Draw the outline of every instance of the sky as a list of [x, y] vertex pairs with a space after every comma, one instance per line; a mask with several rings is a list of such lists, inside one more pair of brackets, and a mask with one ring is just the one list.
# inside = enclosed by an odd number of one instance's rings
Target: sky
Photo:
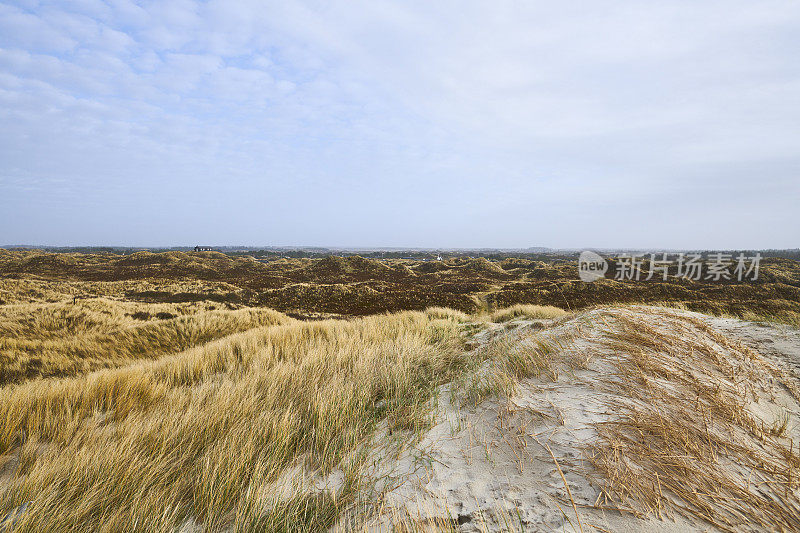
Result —
[[0, 3], [0, 244], [165, 246], [184, 245], [239, 245], [388, 247], [721, 248], [792, 248], [800, 246], [800, 6], [797, 2], [750, 1], [572, 2], [491, 0], [191, 1], [74, 0]]

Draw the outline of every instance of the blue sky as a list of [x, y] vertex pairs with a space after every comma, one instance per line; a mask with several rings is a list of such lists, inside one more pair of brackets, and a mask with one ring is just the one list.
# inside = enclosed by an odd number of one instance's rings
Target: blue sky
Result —
[[745, 248], [798, 247], [800, 235], [800, 5], [792, 2], [723, 2], [343, 1], [85, 1], [0, 3], [0, 244], [87, 245], [174, 245], [213, 244], [357, 246]]

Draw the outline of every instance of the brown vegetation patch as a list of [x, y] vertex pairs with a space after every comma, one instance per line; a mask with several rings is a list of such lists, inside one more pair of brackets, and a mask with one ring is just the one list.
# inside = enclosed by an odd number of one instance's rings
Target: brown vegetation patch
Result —
[[[208, 300], [240, 306], [267, 306], [294, 313], [333, 313], [352, 316], [444, 305], [471, 313], [481, 307], [490, 311], [518, 304], [550, 305], [572, 310], [612, 303], [660, 303], [713, 314], [759, 316], [800, 324], [800, 263], [789, 259], [769, 258], [762, 261], [759, 280], [752, 282], [714, 282], [677, 279], [629, 281], [603, 280], [589, 284], [578, 281], [575, 261], [555, 257], [548, 261], [509, 257], [497, 262], [484, 258], [453, 258], [442, 261], [364, 258], [360, 256], [265, 260], [212, 252], [138, 252], [130, 255], [45, 253], [40, 251], [0, 251], [0, 302], [61, 300], [68, 294], [106, 296], [126, 284], [125, 298], [151, 303], [166, 302], [176, 303]], [[27, 300], [12, 284], [28, 285]], [[52, 285], [45, 292], [38, 291], [45, 284]]]

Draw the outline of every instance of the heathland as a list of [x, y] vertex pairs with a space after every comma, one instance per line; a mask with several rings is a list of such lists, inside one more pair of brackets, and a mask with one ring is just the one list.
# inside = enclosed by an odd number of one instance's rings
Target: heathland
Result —
[[58, 302], [74, 297], [108, 297], [129, 302], [183, 304], [208, 301], [227, 308], [266, 307], [300, 318], [362, 316], [378, 313], [425, 309], [432, 306], [443, 306], [469, 313], [494, 310], [517, 304], [553, 305], [573, 311], [606, 303], [660, 303], [706, 313], [751, 317], [762, 315], [793, 322], [800, 314], [800, 261], [776, 257], [763, 259], [758, 280], [694, 281], [671, 276], [665, 281], [655, 278], [641, 281], [605, 279], [588, 284], [578, 280], [575, 257], [535, 255], [538, 259], [507, 257], [493, 261], [483, 257], [452, 257], [443, 261], [329, 256], [322, 258], [284, 258], [267, 260], [215, 252], [139, 252], [128, 255], [61, 253], [0, 250], [0, 303], [35, 302]]

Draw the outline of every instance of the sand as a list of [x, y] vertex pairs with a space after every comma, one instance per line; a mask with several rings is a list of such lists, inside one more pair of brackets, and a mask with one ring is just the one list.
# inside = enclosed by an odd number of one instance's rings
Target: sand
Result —
[[[380, 476], [388, 475], [380, 511], [367, 522], [366, 531], [388, 531], [403, 518], [409, 519], [421, 529], [448, 521], [459, 531], [539, 531], [690, 532], [721, 531], [702, 519], [665, 509], [661, 516], [639, 516], [602, 507], [600, 488], [604, 481], [585, 459], [586, 450], [598, 439], [597, 425], [615, 416], [607, 407], [612, 394], [601, 385], [609, 379], [611, 351], [601, 343], [603, 325], [597, 319], [601, 311], [589, 311], [560, 324], [545, 323], [519, 320], [508, 326], [493, 326], [475, 338], [480, 347], [501, 336], [512, 342], [532, 342], [532, 334], [560, 343], [565, 357], [589, 358], [586, 368], [560, 374], [555, 381], [534, 377], [521, 381], [515, 393], [506, 399], [492, 398], [471, 406], [451, 397], [451, 384], [442, 388], [436, 408], [436, 424], [411, 446], [395, 454], [383, 449], [380, 453]], [[800, 332], [791, 328], [711, 317], [680, 311], [667, 312], [699, 318], [729, 338], [743, 342], [776, 363], [797, 371], [800, 367]], [[778, 413], [792, 413], [786, 437], [800, 441], [800, 404], [778, 383], [775, 388], [750, 402], [750, 411], [767, 425], [773, 424]], [[651, 313], [650, 307], [631, 310], [639, 319], [658, 323], [666, 329], [673, 327], [669, 319]], [[741, 530], [756, 530], [742, 523]], [[346, 529], [341, 522], [335, 529]]]

